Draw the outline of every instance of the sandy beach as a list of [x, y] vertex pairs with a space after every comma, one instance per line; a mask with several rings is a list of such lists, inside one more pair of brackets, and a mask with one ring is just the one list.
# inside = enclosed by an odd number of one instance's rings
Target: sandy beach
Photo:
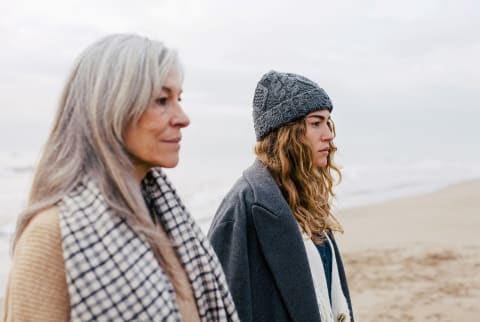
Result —
[[478, 233], [480, 225], [480, 180], [461, 183], [429, 194], [346, 210], [338, 212], [337, 216], [343, 223], [346, 233], [337, 237], [343, 251], [349, 278], [354, 308], [358, 321], [477, 321], [480, 314], [480, 237]]
[[480, 225], [480, 180], [466, 182], [428, 194], [340, 211], [336, 215], [343, 224], [346, 231], [344, 235], [337, 234], [337, 239], [343, 251], [357, 321], [367, 322], [408, 321], [433, 321], [437, 322], [450, 321], [477, 321], [480, 314], [480, 299], [480, 237], [478, 233]]

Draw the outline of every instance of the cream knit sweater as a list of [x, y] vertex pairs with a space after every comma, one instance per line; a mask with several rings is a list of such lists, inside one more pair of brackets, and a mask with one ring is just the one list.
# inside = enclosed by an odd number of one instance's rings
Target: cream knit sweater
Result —
[[[62, 250], [60, 226], [58, 208], [52, 208], [36, 215], [22, 235], [16, 247], [8, 280], [5, 296], [2, 321], [20, 321], [25, 322], [34, 321], [38, 322], [47, 321], [70, 321], [70, 306]], [[182, 321], [200, 322], [200, 319], [191, 287], [187, 290], [183, 290], [187, 297], [177, 301]], [[186, 272], [180, 263], [173, 248], [165, 249], [164, 255], [175, 268], [175, 273], [179, 279], [188, 279]]]

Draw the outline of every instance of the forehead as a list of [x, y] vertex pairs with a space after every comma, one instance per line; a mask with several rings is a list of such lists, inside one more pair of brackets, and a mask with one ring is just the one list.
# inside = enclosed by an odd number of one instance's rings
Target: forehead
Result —
[[182, 74], [178, 68], [172, 67], [174, 68], [171, 68], [167, 75], [163, 84], [162, 87], [163, 90], [178, 91], [176, 92], [181, 91], [182, 87], [183, 79]]
[[308, 114], [307, 113], [307, 117], [316, 117], [329, 118], [330, 116], [330, 112], [327, 110], [320, 110], [312, 112]]

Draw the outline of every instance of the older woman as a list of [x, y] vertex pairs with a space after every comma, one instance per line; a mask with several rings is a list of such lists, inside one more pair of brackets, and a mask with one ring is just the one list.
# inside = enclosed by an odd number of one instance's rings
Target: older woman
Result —
[[257, 85], [253, 102], [254, 125], [257, 141], [255, 149], [257, 159], [253, 165], [246, 170], [227, 195], [218, 210], [209, 232], [209, 236], [224, 268], [241, 320], [246, 322], [263, 321], [353, 322], [353, 316], [348, 288], [341, 258], [333, 236], [332, 231], [342, 231], [341, 224], [332, 216], [330, 204], [335, 173], [341, 176], [332, 159], [336, 150], [333, 140], [335, 133], [331, 117], [332, 105], [327, 93], [312, 81], [300, 75], [272, 71], [265, 74]]
[[85, 50], [76, 63], [64, 89], [54, 124], [36, 171], [27, 208], [20, 217], [14, 241], [14, 253], [4, 306], [4, 321], [238, 321], [234, 305], [228, 290], [221, 267], [210, 245], [188, 213], [162, 169], [174, 167], [178, 164], [182, 129], [190, 123], [180, 104], [182, 91], [182, 72], [176, 53], [159, 42], [133, 35], [112, 35], [100, 40]]

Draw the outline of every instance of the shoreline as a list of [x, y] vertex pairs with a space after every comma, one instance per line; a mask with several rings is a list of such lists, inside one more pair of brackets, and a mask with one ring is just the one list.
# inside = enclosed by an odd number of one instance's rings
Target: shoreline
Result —
[[[431, 192], [365, 205], [343, 209], [338, 209], [335, 214], [345, 229], [345, 234], [337, 234], [339, 240], [345, 250], [394, 246], [399, 243], [406, 244], [413, 241], [421, 244], [467, 245], [480, 246], [480, 238], [477, 233], [476, 227], [480, 227], [480, 179], [472, 179], [444, 187]], [[365, 231], [376, 232], [367, 238], [363, 238]], [[364, 223], [371, 223], [376, 227], [367, 227]], [[459, 229], [463, 233], [459, 236]], [[410, 235], [418, 238], [409, 238]], [[479, 216], [474, 216], [475, 211]], [[455, 239], [453, 236], [460, 237]]]

